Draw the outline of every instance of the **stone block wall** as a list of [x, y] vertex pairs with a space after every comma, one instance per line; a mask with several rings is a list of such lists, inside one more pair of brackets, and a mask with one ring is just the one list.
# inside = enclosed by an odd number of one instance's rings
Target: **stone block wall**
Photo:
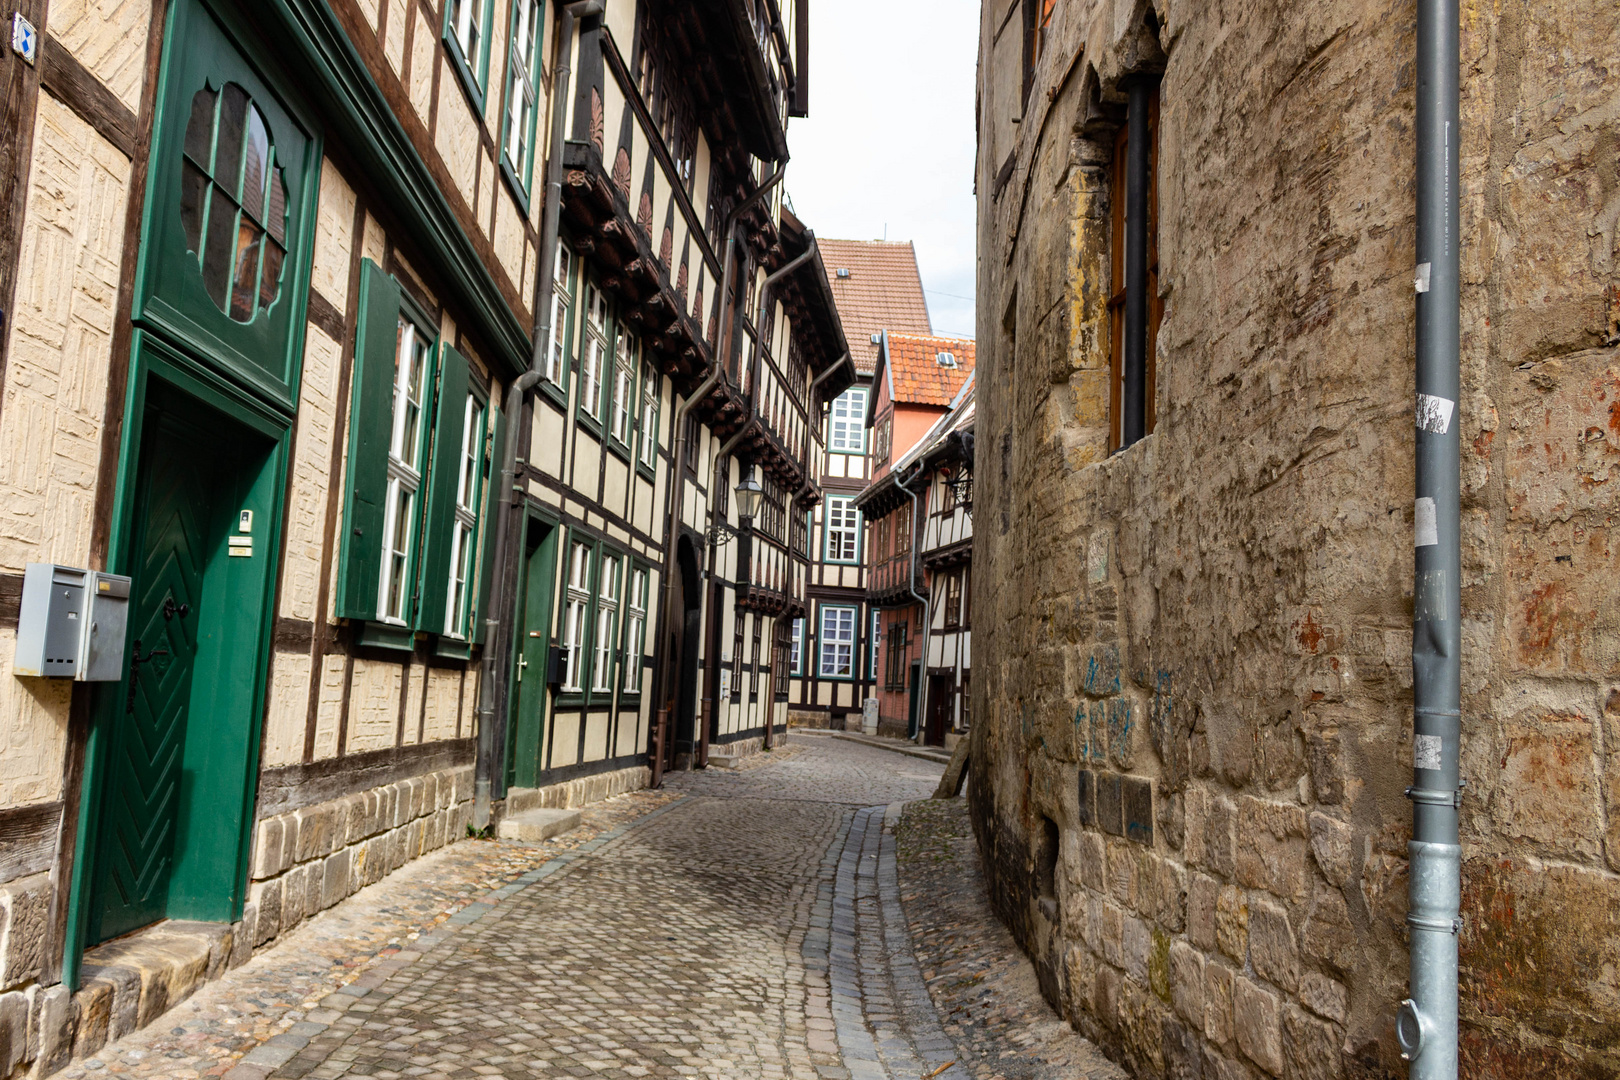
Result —
[[[1414, 33], [1410, 2], [1079, 0], [1057, 6], [1024, 95], [1019, 3], [984, 5], [980, 63], [978, 425], [975, 483], [973, 818], [999, 911], [1032, 957], [1047, 998], [1139, 1076], [1239, 1079], [1404, 1077], [1392, 1028], [1406, 985], [1407, 842], [1410, 835], [1413, 485]], [[1615, 149], [1620, 27], [1599, 0], [1462, 5], [1462, 312], [1463, 778], [1462, 1074], [1488, 1078], [1620, 1076], [1620, 863], [1620, 767], [1620, 566], [1613, 555], [1620, 457], [1620, 159]], [[1120, 453], [1109, 446], [1112, 158], [1131, 76], [1162, 75], [1157, 166], [1159, 299], [1153, 434]]]
[[473, 769], [467, 766], [430, 773], [261, 820], [256, 825], [248, 905], [244, 917], [254, 948], [262, 947], [316, 914], [404, 865], [465, 835], [471, 812]]

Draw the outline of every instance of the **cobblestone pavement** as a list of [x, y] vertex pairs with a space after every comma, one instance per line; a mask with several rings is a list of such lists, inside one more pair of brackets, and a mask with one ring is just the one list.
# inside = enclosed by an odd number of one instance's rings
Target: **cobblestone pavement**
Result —
[[915, 954], [947, 1035], [955, 1042], [960, 1059], [977, 1080], [1120, 1080], [1127, 1075], [1056, 1014], [1041, 996], [1033, 967], [990, 908], [964, 800], [909, 802], [896, 832], [900, 893]]
[[928, 797], [942, 772], [939, 765], [844, 741], [793, 736], [782, 749], [747, 760], [741, 769], [674, 774], [661, 792], [640, 792], [588, 808], [584, 828], [548, 844], [459, 843], [352, 897], [137, 1034], [70, 1068], [68, 1076], [287, 1078], [667, 1077], [832, 1080], [955, 1080], [998, 1074], [967, 1070], [951, 1037], [930, 994], [901, 905], [895, 831], [902, 801]]

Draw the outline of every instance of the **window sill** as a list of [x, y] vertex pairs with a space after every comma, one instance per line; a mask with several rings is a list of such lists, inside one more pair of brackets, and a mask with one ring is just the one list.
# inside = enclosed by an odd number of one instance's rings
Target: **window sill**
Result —
[[566, 414], [568, 405], [568, 397], [566, 387], [561, 384], [542, 377], [536, 387], [542, 397]]
[[607, 448], [617, 457], [627, 465], [632, 463], [631, 453], [628, 446], [610, 435], [606, 441]]
[[581, 407], [578, 411], [578, 426], [593, 437], [600, 443], [605, 442], [604, 434], [600, 420]]
[[464, 56], [459, 42], [447, 25], [443, 38], [443, 42], [458, 78], [459, 83], [482, 126], [485, 102], [485, 93], [467, 60]]
[[644, 479], [650, 482], [656, 482], [656, 472], [654, 467], [638, 461], [636, 465], [636, 472]]
[[530, 198], [527, 188], [519, 178], [517, 172], [512, 166], [503, 147], [500, 157], [500, 171], [511, 195], [519, 207], [521, 219], [528, 220], [530, 213]]
[[409, 653], [414, 651], [414, 632], [408, 627], [376, 622], [364, 622], [361, 627], [356, 643], [364, 647], [386, 649]]
[[439, 658], [465, 660], [470, 659], [472, 654], [472, 647], [470, 642], [449, 638], [441, 637], [437, 639], [433, 655]]

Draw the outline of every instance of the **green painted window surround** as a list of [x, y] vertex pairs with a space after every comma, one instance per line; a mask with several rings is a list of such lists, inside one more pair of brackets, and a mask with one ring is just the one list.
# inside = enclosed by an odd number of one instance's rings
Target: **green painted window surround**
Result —
[[511, 0], [511, 12], [501, 137], [501, 171], [525, 215], [529, 209], [538, 121], [542, 103], [538, 77], [543, 45], [546, 0]]
[[486, 98], [490, 47], [489, 29], [493, 13], [493, 0], [446, 0], [443, 39], [462, 84], [480, 118], [483, 116]]
[[[504, 422], [487, 389], [477, 381], [465, 356], [438, 339], [433, 320], [377, 264], [365, 259], [351, 394], [349, 442], [336, 614], [362, 624], [359, 643], [385, 649], [412, 650], [417, 632], [436, 635], [441, 656], [466, 657], [479, 639], [490, 594], [494, 530], [481, 527], [490, 518], [489, 446], [501, 444]], [[413, 366], [402, 370], [402, 356]]]

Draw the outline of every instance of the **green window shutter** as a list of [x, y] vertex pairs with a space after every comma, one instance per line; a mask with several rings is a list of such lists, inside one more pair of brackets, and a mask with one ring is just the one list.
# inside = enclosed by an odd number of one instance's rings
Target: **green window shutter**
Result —
[[415, 629], [436, 634], [444, 633], [452, 615], [447, 606], [447, 593], [451, 572], [452, 546], [470, 367], [465, 357], [448, 345], [441, 346], [433, 444], [426, 487], [426, 512], [418, 588], [420, 599]]
[[490, 451], [487, 457], [488, 481], [485, 486], [486, 496], [480, 518], [482, 545], [479, 561], [479, 582], [476, 607], [469, 635], [472, 641], [480, 643], [484, 642], [486, 613], [490, 607], [492, 590], [495, 574], [493, 565], [497, 524], [498, 499], [501, 495], [501, 472], [505, 451], [504, 446], [506, 419], [492, 388], [490, 405], [491, 431]]
[[401, 290], [394, 280], [368, 259], [362, 263], [362, 285], [351, 382], [351, 402], [339, 579], [335, 615], [346, 618], [368, 621], [377, 617], [388, 475], [388, 454], [392, 431], [392, 400], [395, 375]]

